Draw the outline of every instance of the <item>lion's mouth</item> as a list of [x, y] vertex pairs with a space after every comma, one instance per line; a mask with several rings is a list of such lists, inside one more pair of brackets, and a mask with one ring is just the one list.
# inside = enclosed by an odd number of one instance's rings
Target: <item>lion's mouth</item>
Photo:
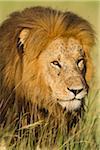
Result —
[[58, 100], [57, 101], [60, 106], [62, 106], [62, 108], [66, 108], [67, 111], [71, 111], [76, 110], [80, 108], [82, 103], [82, 99], [78, 99], [74, 98], [75, 99], [63, 100], [60, 99]]
[[74, 98], [72, 99], [65, 100], [59, 99], [56, 100], [59, 102], [68, 102], [77, 101], [75, 100], [81, 101], [83, 99], [78, 99]]

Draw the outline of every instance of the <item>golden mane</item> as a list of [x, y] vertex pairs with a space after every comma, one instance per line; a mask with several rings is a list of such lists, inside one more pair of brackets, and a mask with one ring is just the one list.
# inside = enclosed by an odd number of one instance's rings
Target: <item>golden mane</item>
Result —
[[[48, 109], [44, 111], [44, 107], [47, 106], [45, 99], [45, 92], [43, 92], [47, 90], [43, 81], [43, 77], [41, 80], [41, 75], [39, 75], [39, 70], [42, 69], [38, 67], [37, 61], [38, 57], [46, 48], [51, 41], [59, 37], [64, 38], [74, 37], [80, 41], [84, 47], [85, 54], [87, 58], [87, 63], [86, 80], [89, 81], [91, 74], [91, 68], [90, 49], [94, 44], [94, 32], [90, 24], [84, 19], [71, 12], [65, 12], [59, 11], [50, 8], [36, 7], [32, 8], [28, 8], [21, 12], [12, 13], [8, 19], [4, 21], [0, 28], [0, 70], [1, 76], [0, 74], [1, 86], [0, 88], [1, 92], [0, 98], [1, 108], [0, 113], [1, 121], [2, 123], [4, 119], [7, 124], [9, 123], [4, 118], [10, 115], [11, 119], [9, 120], [13, 120], [15, 118], [14, 114], [12, 118], [13, 110], [16, 114], [16, 110], [18, 110], [18, 115], [20, 114], [20, 110], [23, 110], [24, 105], [24, 112], [30, 112], [28, 119], [30, 114], [34, 114], [33, 120], [37, 121], [42, 118], [45, 118], [48, 113]], [[25, 95], [23, 95], [23, 89], [20, 85], [22, 79], [23, 67], [24, 63], [29, 64], [31, 59], [32, 62], [30, 67], [30, 71], [34, 65], [34, 72], [33, 76], [34, 80], [34, 88], [39, 86], [41, 89], [40, 98], [38, 94], [38, 100], [41, 101], [41, 96], [44, 100], [42, 109], [36, 101], [36, 107], [32, 105], [30, 101], [26, 99], [26, 94], [30, 99], [30, 91], [27, 90]], [[23, 62], [24, 53], [19, 53], [17, 46], [17, 42], [20, 34], [23, 29], [29, 29], [29, 34], [25, 42], [24, 50], [29, 49], [30, 51], [26, 55], [30, 57], [30, 60], [26, 59], [25, 62]], [[56, 129], [58, 127], [57, 120], [60, 125], [60, 121], [66, 124], [64, 119], [66, 115], [60, 109], [55, 106], [54, 116], [60, 113], [58, 116], [58, 121], [55, 117], [54, 120], [51, 124], [55, 124]], [[71, 121], [70, 126], [72, 126], [72, 120], [73, 116], [71, 119], [72, 114], [69, 113], [67, 119], [67, 120]], [[11, 109], [10, 106], [13, 106], [12, 114], [8, 115], [8, 108]], [[81, 113], [79, 112], [75, 114], [74, 119], [78, 120], [77, 115]], [[28, 78], [26, 74], [25, 79]], [[39, 110], [39, 116], [37, 115]], [[50, 117], [51, 121], [52, 119], [51, 115]], [[36, 73], [38, 75], [36, 78]], [[50, 105], [47, 107], [51, 107]], [[31, 122], [30, 120], [29, 118], [29, 122]]]

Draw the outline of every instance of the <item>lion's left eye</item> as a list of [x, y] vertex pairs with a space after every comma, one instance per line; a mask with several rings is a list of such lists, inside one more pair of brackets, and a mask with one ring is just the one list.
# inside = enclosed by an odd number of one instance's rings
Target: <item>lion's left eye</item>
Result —
[[84, 59], [82, 58], [83, 59], [79, 59], [77, 63], [78, 66], [80, 70], [83, 70], [84, 66]]
[[52, 66], [57, 68], [61, 68], [61, 66], [59, 62], [57, 61], [52, 61], [51, 64]]

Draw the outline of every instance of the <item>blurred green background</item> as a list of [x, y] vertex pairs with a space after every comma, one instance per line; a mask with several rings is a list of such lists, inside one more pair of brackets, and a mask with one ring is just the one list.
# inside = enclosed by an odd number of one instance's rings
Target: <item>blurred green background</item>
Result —
[[[96, 32], [96, 38], [97, 36], [96, 44], [93, 51], [92, 55], [94, 62], [95, 71], [98, 72], [95, 75], [96, 83], [97, 83], [95, 87], [94, 88], [98, 90], [100, 87], [100, 49], [99, 51], [100, 43], [100, 1], [93, 0], [89, 1], [83, 0], [78, 1], [76, 0], [65, 1], [55, 0], [57, 1], [50, 0], [52, 1], [46, 0], [47, 1], [40, 0], [42, 1], [36, 0], [19, 0], [13, 1], [15, 0], [10, 1], [0, 0], [0, 23], [7, 18], [10, 13], [14, 11], [18, 11], [22, 10], [27, 7], [38, 6], [47, 6], [52, 7], [56, 9], [60, 9], [66, 11], [72, 11], [77, 14], [83, 17], [89, 21], [92, 25], [94, 29]], [[98, 114], [100, 119], [100, 99], [99, 101], [100, 96], [99, 94], [97, 101], [98, 102], [97, 107], [99, 113]], [[97, 132], [97, 136], [100, 137], [100, 127], [98, 127]], [[99, 137], [98, 140], [100, 140]]]

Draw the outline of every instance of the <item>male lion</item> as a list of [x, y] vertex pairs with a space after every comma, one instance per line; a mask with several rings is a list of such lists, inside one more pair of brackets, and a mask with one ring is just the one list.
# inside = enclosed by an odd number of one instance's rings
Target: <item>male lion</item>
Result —
[[[53, 144], [57, 138], [58, 131], [63, 135], [67, 135], [72, 126], [77, 123], [79, 119], [84, 108], [84, 98], [88, 92], [88, 87], [87, 83], [90, 79], [91, 73], [90, 49], [94, 44], [94, 32], [91, 26], [87, 21], [82, 18], [71, 12], [64, 12], [56, 10], [49, 8], [37, 7], [32, 8], [28, 8], [21, 12], [12, 13], [8, 19], [4, 21], [0, 28], [0, 83], [1, 81], [0, 90], [0, 122], [3, 127], [9, 125], [13, 120], [17, 124], [17, 128], [23, 127], [25, 125], [39, 121], [44, 121], [33, 130], [33, 134], [35, 135], [36, 139], [34, 143], [38, 141], [42, 141], [45, 143]], [[47, 123], [45, 126], [45, 130], [43, 130], [43, 124]], [[42, 136], [41, 140], [38, 138]], [[22, 116], [25, 114], [25, 117]], [[14, 119], [17, 118], [17, 121]]]

